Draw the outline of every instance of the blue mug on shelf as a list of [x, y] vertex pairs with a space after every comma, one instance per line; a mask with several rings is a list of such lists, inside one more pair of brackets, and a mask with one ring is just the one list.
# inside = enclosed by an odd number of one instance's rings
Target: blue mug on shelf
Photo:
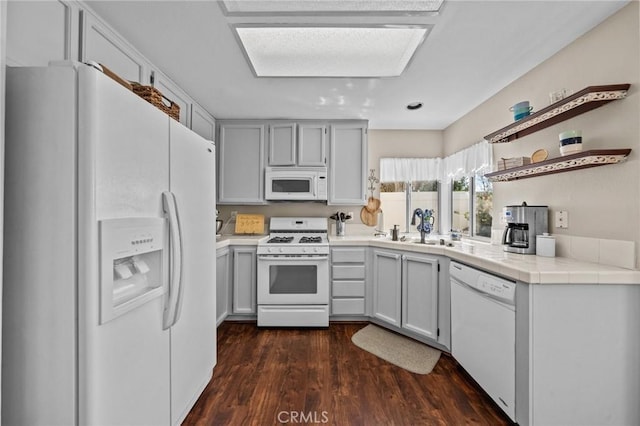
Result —
[[514, 120], [517, 121], [529, 115], [533, 108], [529, 103], [529, 101], [522, 101], [517, 103], [508, 109], [513, 112], [514, 116]]

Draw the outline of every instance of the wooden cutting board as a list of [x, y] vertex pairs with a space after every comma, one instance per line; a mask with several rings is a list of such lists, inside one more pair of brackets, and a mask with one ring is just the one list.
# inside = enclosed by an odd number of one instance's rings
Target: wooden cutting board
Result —
[[254, 214], [236, 214], [235, 233], [238, 234], [264, 234], [264, 215]]
[[370, 226], [376, 226], [377, 224], [377, 212], [372, 212], [367, 209], [367, 206], [363, 206], [361, 210], [360, 216], [361, 220], [365, 225]]

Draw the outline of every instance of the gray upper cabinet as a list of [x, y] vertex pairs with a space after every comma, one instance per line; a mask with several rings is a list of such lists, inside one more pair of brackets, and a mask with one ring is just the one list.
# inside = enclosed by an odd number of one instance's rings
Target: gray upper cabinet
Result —
[[6, 54], [7, 64], [11, 66], [47, 66], [49, 61], [62, 60], [74, 60], [78, 59], [79, 10], [77, 4], [63, 1], [21, 1], [13, 0], [7, 2], [7, 15]]
[[152, 71], [152, 78], [153, 86], [162, 93], [165, 98], [165, 101], [171, 101], [177, 104], [180, 108], [180, 123], [189, 128], [191, 127], [191, 98], [176, 84], [168, 77], [159, 71]]
[[219, 135], [217, 143], [218, 151], [218, 204], [264, 204], [264, 141], [265, 125], [261, 123], [252, 124], [248, 123], [220, 123], [219, 128]]
[[326, 143], [327, 125], [323, 123], [300, 123], [298, 126], [298, 144], [297, 163], [301, 166], [326, 166]]
[[168, 99], [180, 106], [180, 122], [208, 140], [214, 140], [215, 132], [215, 119], [201, 107], [172, 80], [157, 69], [151, 72], [154, 67], [147, 59], [92, 11], [89, 4], [72, 0], [30, 1], [12, 0], [7, 2], [7, 64], [11, 66], [47, 66], [50, 61], [72, 60], [85, 62], [91, 60], [100, 63], [124, 79], [147, 85], [152, 84]]
[[215, 119], [205, 110], [194, 102], [191, 106], [191, 129], [205, 139], [213, 141], [215, 140]]
[[356, 122], [351, 124], [331, 124], [328, 204], [349, 205], [366, 205], [367, 155], [367, 122]]
[[116, 33], [97, 19], [94, 15], [84, 9], [81, 13], [81, 38], [80, 59], [84, 62], [92, 60], [102, 64], [124, 79], [141, 83], [145, 85], [149, 85], [150, 65], [145, 58]]
[[290, 166], [321, 167], [326, 166], [326, 139], [327, 125], [324, 123], [304, 123], [278, 122], [269, 124], [269, 145], [268, 166]]
[[271, 166], [288, 166], [296, 164], [296, 123], [278, 123], [278, 124], [269, 124], [269, 147], [268, 164]]

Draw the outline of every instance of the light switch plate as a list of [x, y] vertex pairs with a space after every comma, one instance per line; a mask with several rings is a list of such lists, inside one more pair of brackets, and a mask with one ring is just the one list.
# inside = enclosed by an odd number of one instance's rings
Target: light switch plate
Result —
[[555, 227], [558, 228], [568, 228], [568, 212], [566, 211], [556, 211], [555, 214]]

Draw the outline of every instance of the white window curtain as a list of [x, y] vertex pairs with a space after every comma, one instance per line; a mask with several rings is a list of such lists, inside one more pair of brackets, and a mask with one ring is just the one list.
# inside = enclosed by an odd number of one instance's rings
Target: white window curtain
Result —
[[467, 148], [457, 152], [447, 157], [443, 160], [444, 164], [443, 169], [445, 179], [452, 180], [457, 180], [464, 176], [468, 176], [479, 173], [486, 173], [491, 171], [493, 159], [492, 145], [484, 140]]
[[440, 180], [442, 175], [442, 159], [438, 158], [380, 158], [380, 182], [408, 182], [417, 181]]
[[455, 180], [465, 176], [490, 172], [493, 164], [493, 158], [492, 145], [484, 140], [455, 153], [443, 159], [439, 158], [380, 158], [380, 182], [403, 182], [437, 180]]

